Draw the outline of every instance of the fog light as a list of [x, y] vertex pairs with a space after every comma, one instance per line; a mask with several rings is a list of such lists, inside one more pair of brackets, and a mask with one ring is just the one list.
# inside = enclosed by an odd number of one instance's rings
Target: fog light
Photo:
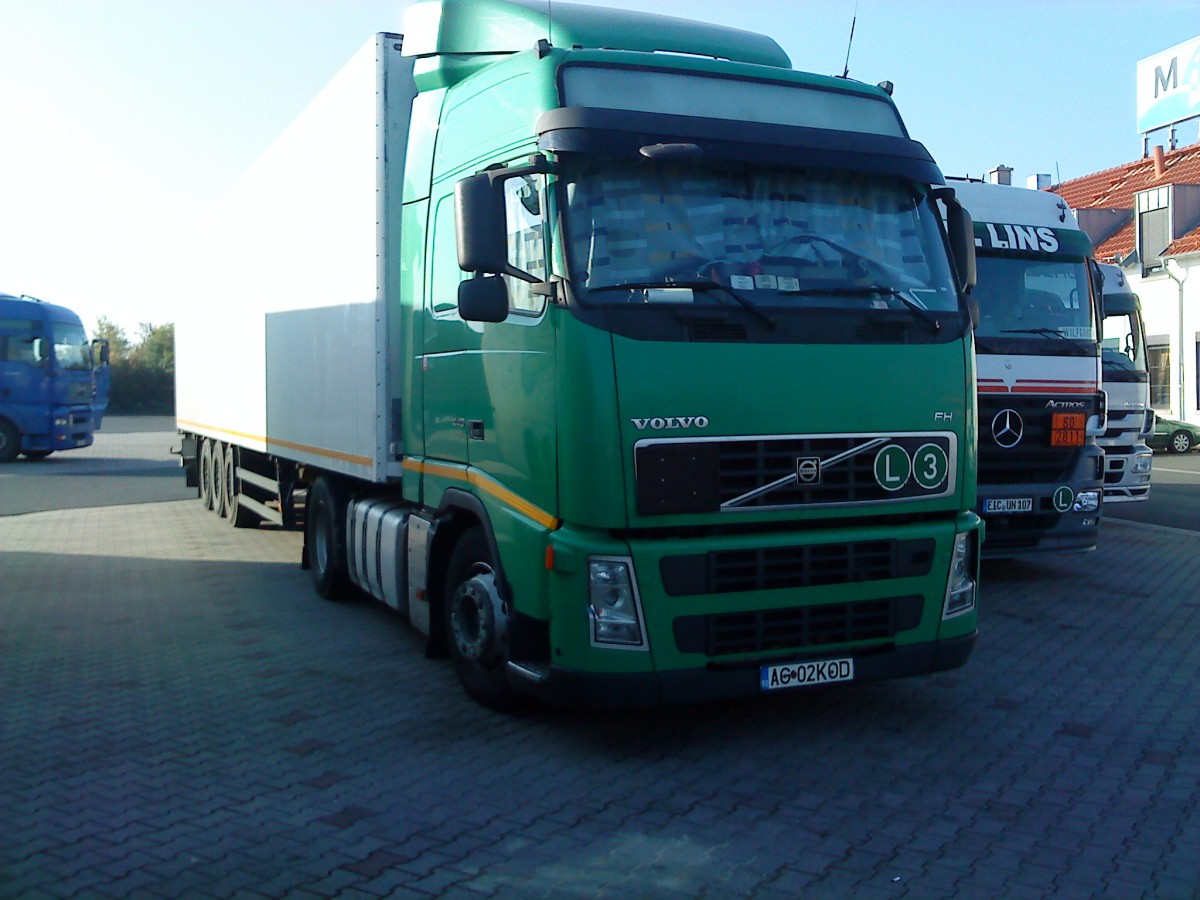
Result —
[[597, 645], [613, 645], [631, 648], [644, 648], [645, 644], [639, 600], [630, 559], [590, 558], [589, 563], [589, 614], [592, 630], [592, 644]]
[[1084, 491], [1077, 494], [1073, 506], [1074, 512], [1096, 512], [1100, 507], [1100, 491]]
[[974, 541], [970, 533], [956, 534], [949, 572], [942, 619], [948, 619], [970, 611], [975, 608], [976, 594]]

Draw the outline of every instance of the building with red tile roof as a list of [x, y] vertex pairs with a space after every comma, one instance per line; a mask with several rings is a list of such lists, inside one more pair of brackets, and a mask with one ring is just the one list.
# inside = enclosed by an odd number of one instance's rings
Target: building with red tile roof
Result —
[[[1093, 240], [1097, 259], [1105, 261], [1125, 261], [1137, 250], [1137, 218], [1134, 214], [1139, 194], [1153, 188], [1178, 186], [1200, 197], [1200, 143], [1164, 152], [1160, 146], [1148, 157], [1051, 186], [1048, 190], [1060, 195], [1079, 214], [1080, 224]], [[1183, 211], [1180, 218], [1174, 217], [1175, 232], [1160, 255], [1164, 257], [1177, 256], [1200, 251], [1200, 201]]]
[[1131, 289], [1141, 297], [1150, 372], [1152, 404], [1162, 417], [1200, 424], [1200, 143], [1167, 150], [1157, 146], [1147, 157], [1046, 188], [1062, 197], [1076, 212], [1080, 227], [1090, 235], [1097, 260], [1117, 263], [1125, 270]]

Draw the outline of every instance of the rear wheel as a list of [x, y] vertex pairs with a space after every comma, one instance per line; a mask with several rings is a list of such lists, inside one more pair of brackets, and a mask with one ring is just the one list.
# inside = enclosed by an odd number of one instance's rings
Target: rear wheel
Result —
[[259, 518], [249, 509], [240, 505], [238, 499], [241, 492], [241, 484], [237, 476], [237, 470], [240, 464], [241, 450], [233, 445], [227, 445], [223, 458], [225, 490], [225, 500], [226, 514], [232, 526], [236, 528], [243, 528], [255, 524]]
[[15, 426], [6, 420], [0, 420], [0, 463], [8, 463], [16, 459], [20, 450], [20, 436]]
[[1169, 445], [1172, 451], [1178, 453], [1187, 453], [1192, 447], [1194, 442], [1191, 434], [1184, 430], [1177, 430], [1170, 437]]
[[305, 515], [306, 521], [305, 555], [317, 593], [328, 600], [344, 599], [350, 592], [351, 584], [346, 568], [345, 541], [345, 521], [347, 505], [344, 492], [334, 480], [324, 476], [317, 479], [308, 490]]
[[225, 502], [226, 495], [224, 458], [225, 454], [225, 445], [219, 442], [213, 442], [210, 467], [211, 475], [211, 483], [213, 502], [212, 509], [219, 516], [224, 517], [227, 513]]
[[508, 629], [510, 610], [507, 600], [501, 596], [489, 547], [482, 526], [473, 526], [460, 537], [449, 561], [444, 602], [445, 631], [450, 654], [458, 676], [468, 694], [483, 705], [500, 710], [511, 709], [518, 697], [508, 682], [506, 669], [509, 656]]
[[213, 509], [212, 476], [212, 441], [203, 437], [201, 445], [197, 467], [198, 471], [198, 493], [201, 504], [207, 509]]

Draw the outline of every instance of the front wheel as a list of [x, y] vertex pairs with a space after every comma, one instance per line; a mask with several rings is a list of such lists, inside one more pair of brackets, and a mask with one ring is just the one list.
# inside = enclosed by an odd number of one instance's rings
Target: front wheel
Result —
[[518, 698], [508, 682], [506, 669], [509, 656], [508, 632], [510, 613], [508, 601], [501, 595], [496, 572], [483, 528], [475, 525], [459, 538], [449, 561], [443, 605], [446, 637], [451, 658], [460, 681], [468, 694], [483, 705], [498, 710], [511, 710]]
[[16, 459], [20, 451], [20, 436], [15, 426], [4, 420], [0, 420], [0, 463], [8, 463]]
[[1189, 432], [1182, 430], [1177, 430], [1171, 435], [1169, 445], [1172, 451], [1176, 453], [1187, 453], [1192, 447], [1194, 442], [1192, 436]]
[[325, 599], [334, 600], [345, 599], [350, 593], [351, 583], [346, 569], [345, 538], [345, 522], [347, 503], [344, 493], [338, 484], [330, 478], [321, 476], [308, 489], [305, 514], [306, 518], [305, 557], [317, 593]]

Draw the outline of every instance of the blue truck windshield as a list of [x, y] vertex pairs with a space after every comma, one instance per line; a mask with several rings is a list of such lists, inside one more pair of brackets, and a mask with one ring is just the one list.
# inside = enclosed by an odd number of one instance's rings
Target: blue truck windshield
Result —
[[76, 370], [90, 370], [92, 366], [91, 350], [83, 328], [77, 324], [52, 322], [51, 329], [55, 358], [60, 368]]
[[770, 169], [689, 163], [631, 166], [627, 160], [592, 160], [565, 178], [565, 215], [568, 261], [572, 283], [584, 304], [712, 302], [713, 286], [735, 291], [755, 306], [775, 309], [828, 307], [957, 311], [958, 302], [934, 210], [908, 183], [894, 177], [809, 169]]

